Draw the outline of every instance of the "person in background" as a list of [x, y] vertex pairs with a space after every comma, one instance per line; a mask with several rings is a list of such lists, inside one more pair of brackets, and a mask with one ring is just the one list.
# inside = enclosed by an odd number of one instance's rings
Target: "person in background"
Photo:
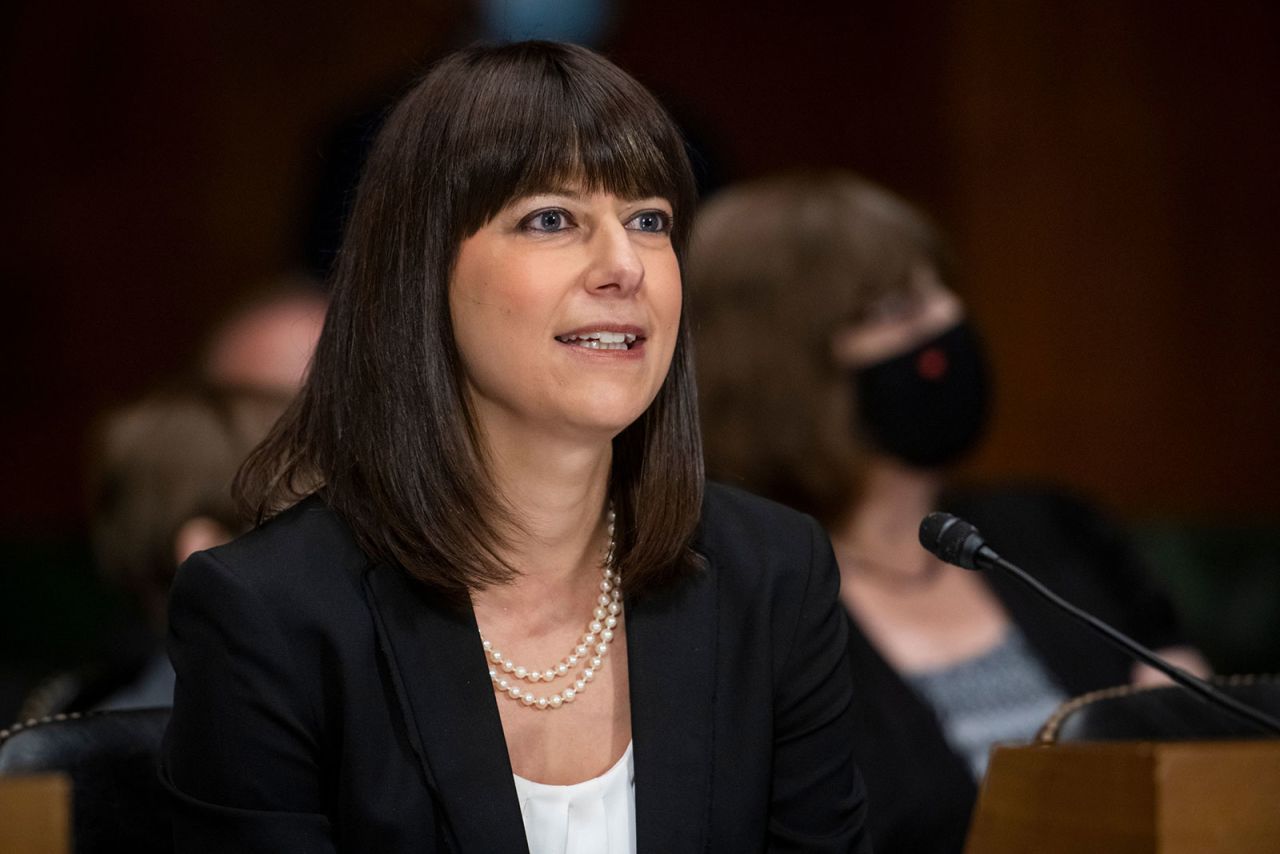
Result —
[[301, 387], [324, 322], [329, 301], [319, 285], [307, 276], [292, 273], [273, 280], [233, 307], [222, 320], [214, 324], [197, 362], [197, 373], [210, 382], [229, 387], [250, 388], [294, 394]]
[[856, 751], [867, 782], [872, 843], [879, 854], [960, 851], [991, 743], [1029, 739], [1063, 699], [1089, 690], [1153, 677], [1156, 671], [1136, 666], [1088, 631], [1005, 579], [946, 566], [920, 547], [919, 521], [932, 510], [946, 509], [975, 523], [1002, 554], [1033, 572], [1058, 592], [1198, 673], [1209, 669], [1197, 652], [1182, 643], [1169, 602], [1156, 592], [1122, 536], [1086, 503], [1051, 489], [1030, 485], [961, 490], [950, 484], [949, 472], [980, 440], [989, 411], [990, 377], [980, 337], [952, 286], [953, 268], [936, 230], [922, 214], [888, 191], [848, 172], [781, 175], [731, 187], [707, 202], [696, 225], [687, 271], [694, 314], [708, 474], [811, 513], [827, 526], [841, 568], [841, 597], [850, 617], [850, 654], [858, 685]]
[[90, 439], [90, 544], [99, 570], [128, 594], [142, 616], [114, 631], [101, 659], [43, 678], [24, 699], [18, 714], [24, 719], [91, 709], [167, 705], [172, 701], [173, 672], [159, 647], [165, 626], [164, 605], [175, 569], [189, 553], [227, 541], [248, 527], [237, 515], [229, 488], [236, 470], [301, 387], [327, 312], [328, 300], [316, 281], [302, 274], [284, 274], [254, 288], [213, 323], [197, 358], [181, 379], [99, 417]]
[[163, 649], [167, 597], [177, 566], [192, 553], [226, 542], [246, 529], [229, 490], [238, 467], [288, 405], [289, 396], [278, 391], [224, 388], [195, 380], [168, 386], [101, 415], [91, 434], [88, 496], [89, 538], [97, 569], [135, 605], [142, 625], [115, 634], [100, 660], [46, 678], [25, 698], [21, 718], [38, 718], [58, 713], [171, 705], [174, 675]]

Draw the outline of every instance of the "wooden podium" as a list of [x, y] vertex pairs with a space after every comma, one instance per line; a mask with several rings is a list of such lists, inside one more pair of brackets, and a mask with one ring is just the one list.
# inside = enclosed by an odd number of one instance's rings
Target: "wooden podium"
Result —
[[60, 773], [30, 776], [0, 777], [0, 851], [4, 854], [68, 854], [72, 851], [71, 828], [71, 800], [72, 788], [70, 779]]
[[1095, 852], [1117, 854], [1244, 854], [1280, 852], [1280, 740], [1243, 741], [1085, 742], [995, 748], [980, 792], [964, 854], [1045, 854]]

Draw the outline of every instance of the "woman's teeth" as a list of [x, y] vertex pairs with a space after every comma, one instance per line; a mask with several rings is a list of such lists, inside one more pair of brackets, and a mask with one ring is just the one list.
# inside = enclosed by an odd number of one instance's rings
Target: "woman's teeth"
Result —
[[628, 350], [637, 339], [636, 335], [628, 333], [604, 332], [593, 332], [585, 334], [557, 336], [557, 340], [564, 343], [589, 349]]

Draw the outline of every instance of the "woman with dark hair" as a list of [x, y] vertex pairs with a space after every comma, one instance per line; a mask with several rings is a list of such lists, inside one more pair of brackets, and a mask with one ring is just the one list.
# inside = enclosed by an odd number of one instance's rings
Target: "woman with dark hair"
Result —
[[980, 341], [953, 289], [952, 264], [937, 232], [925, 216], [894, 194], [848, 172], [774, 176], [730, 188], [709, 201], [699, 216], [687, 272], [697, 329], [700, 384], [709, 473], [810, 513], [827, 525], [841, 572], [841, 597], [850, 614], [850, 659], [857, 685], [855, 751], [866, 778], [871, 839], [878, 854], [956, 852], [963, 846], [976, 790], [992, 742], [1027, 740], [1065, 696], [1154, 676], [1006, 579], [947, 567], [920, 548], [917, 530], [926, 513], [945, 508], [974, 522], [1002, 554], [1034, 571], [1052, 588], [1197, 671], [1207, 669], [1195, 651], [1182, 647], [1168, 602], [1153, 590], [1122, 537], [1086, 504], [1049, 488], [1017, 485], [959, 490], [949, 484], [950, 469], [980, 440], [988, 408], [988, 374]]
[[175, 796], [177, 848], [183, 851], [861, 851], [862, 791], [850, 748], [851, 685], [831, 547], [814, 521], [738, 492], [705, 484], [680, 267], [694, 201], [692, 176], [679, 133], [651, 95], [618, 68], [584, 48], [537, 42], [463, 50], [440, 63], [391, 113], [370, 154], [336, 269], [332, 304], [305, 387], [297, 401], [240, 473], [239, 495], [264, 524], [228, 546], [195, 555], [179, 572], [170, 607], [170, 652], [179, 678], [161, 772]]

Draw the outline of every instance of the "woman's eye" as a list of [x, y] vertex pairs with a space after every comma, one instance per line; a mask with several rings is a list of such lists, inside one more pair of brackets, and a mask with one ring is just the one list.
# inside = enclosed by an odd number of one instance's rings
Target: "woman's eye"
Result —
[[522, 222], [522, 226], [530, 230], [544, 232], [556, 232], [564, 229], [570, 225], [570, 221], [566, 212], [558, 209], [548, 209], [535, 212], [529, 216]]
[[628, 227], [640, 231], [654, 233], [666, 233], [670, 231], [671, 223], [671, 216], [663, 211], [654, 210], [638, 213], [627, 223]]
[[913, 291], [904, 293], [892, 293], [876, 301], [868, 310], [866, 320], [875, 323], [887, 323], [907, 320], [921, 309], [921, 300]]

